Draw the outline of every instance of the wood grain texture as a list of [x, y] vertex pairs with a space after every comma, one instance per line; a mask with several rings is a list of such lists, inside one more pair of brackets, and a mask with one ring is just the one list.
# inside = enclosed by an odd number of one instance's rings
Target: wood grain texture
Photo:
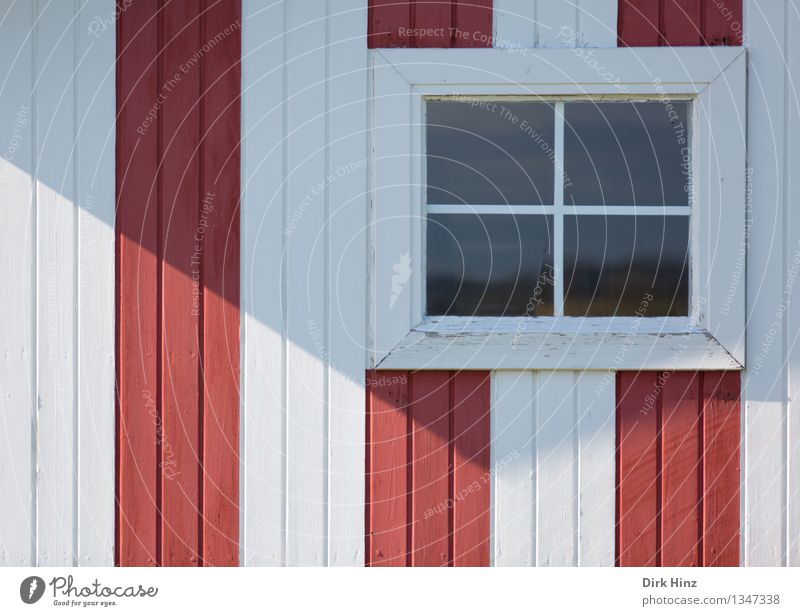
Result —
[[705, 372], [693, 373], [645, 372], [620, 372], [617, 377], [617, 456], [618, 474], [617, 499], [617, 564], [621, 566], [739, 566], [739, 491], [740, 377], [738, 372]]
[[489, 564], [489, 436], [489, 374], [484, 372], [400, 371], [368, 371], [367, 428], [366, 549], [368, 566], [485, 566]]
[[493, 38], [492, 0], [369, 0], [368, 37], [368, 47], [373, 48], [406, 47], [428, 48], [475, 47], [491, 47]]
[[240, 13], [234, 4], [208, 0], [194, 4], [150, 1], [130, 6], [118, 19], [117, 230], [118, 511], [117, 564], [163, 566], [233, 565], [238, 564], [238, 297], [239, 103]]
[[742, 45], [742, 0], [619, 0], [618, 21], [619, 45], [633, 47], [656, 46]]

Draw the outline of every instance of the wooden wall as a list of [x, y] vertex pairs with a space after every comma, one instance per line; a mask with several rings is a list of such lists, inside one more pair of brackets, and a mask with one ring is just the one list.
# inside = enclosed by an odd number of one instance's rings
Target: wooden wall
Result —
[[113, 563], [114, 337], [114, 29], [100, 30], [97, 16], [111, 17], [115, 8], [112, 0], [88, 0], [77, 11], [72, 2], [3, 2], [0, 11], [0, 222], [0, 489], [2, 500], [0, 520], [0, 565], [109, 565]]
[[738, 372], [622, 372], [617, 374], [617, 455], [617, 490], [616, 563], [621, 566], [738, 566], [740, 535], [740, 377]]
[[491, 484], [490, 461], [490, 376], [488, 372], [404, 371], [371, 371], [367, 373], [366, 486], [366, 565], [371, 566], [487, 566], [490, 559], [490, 526], [489, 511]]
[[190, 2], [143, 0], [128, 5], [117, 22], [117, 286], [117, 487], [116, 562], [121, 565], [234, 565], [238, 563], [239, 415], [239, 184], [241, 16], [239, 3], [220, 0]]
[[742, 0], [619, 0], [619, 12], [618, 23], [619, 45], [632, 47], [661, 46], [742, 45], [743, 31]]

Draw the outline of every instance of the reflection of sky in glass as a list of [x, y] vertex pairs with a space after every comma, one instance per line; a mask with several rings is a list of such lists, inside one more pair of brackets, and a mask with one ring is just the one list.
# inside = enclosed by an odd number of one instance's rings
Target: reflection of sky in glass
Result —
[[452, 204], [457, 203], [480, 204], [553, 204], [553, 179], [554, 109], [548, 103], [481, 101], [482, 107], [462, 102], [432, 101], [427, 104], [427, 165], [428, 203]]
[[688, 102], [671, 102], [677, 115], [671, 121], [665, 104], [658, 102], [639, 103], [619, 102], [599, 103], [581, 102], [565, 104], [565, 172], [570, 184], [566, 188], [565, 203], [579, 205], [688, 205], [688, 195], [686, 189], [688, 178], [682, 166], [685, 147], [688, 143]]
[[552, 266], [552, 218], [538, 215], [515, 216], [509, 215], [429, 215], [427, 227], [427, 313], [431, 315], [486, 315], [523, 316], [533, 297], [536, 316], [553, 314]]
[[565, 216], [564, 262], [565, 270], [565, 314], [569, 316], [634, 316], [643, 310], [643, 316], [688, 316], [688, 242], [689, 218], [685, 216]]

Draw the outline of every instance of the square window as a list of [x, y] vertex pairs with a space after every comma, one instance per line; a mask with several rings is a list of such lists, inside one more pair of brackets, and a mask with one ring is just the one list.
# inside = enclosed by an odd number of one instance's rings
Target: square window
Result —
[[476, 98], [470, 100], [440, 99], [426, 101], [427, 225], [426, 283], [426, 314], [433, 316], [660, 316], [689, 316], [689, 225], [691, 182], [689, 123], [691, 103], [685, 100], [615, 101], [596, 102], [589, 99], [510, 101]]

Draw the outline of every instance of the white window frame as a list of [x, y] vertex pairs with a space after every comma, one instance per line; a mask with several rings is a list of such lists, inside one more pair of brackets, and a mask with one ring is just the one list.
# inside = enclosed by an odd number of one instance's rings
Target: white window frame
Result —
[[[706, 47], [699, 48], [579, 49], [388, 49], [372, 51], [372, 176], [370, 216], [370, 362], [373, 367], [391, 369], [655, 369], [661, 370], [740, 369], [744, 366], [745, 286], [744, 278], [746, 145], [745, 139], [746, 87], [746, 53], [742, 48]], [[585, 317], [425, 317], [425, 212], [424, 99], [443, 96], [524, 97], [618, 99], [690, 99], [692, 103], [691, 133], [693, 199], [690, 238], [690, 317]]]

